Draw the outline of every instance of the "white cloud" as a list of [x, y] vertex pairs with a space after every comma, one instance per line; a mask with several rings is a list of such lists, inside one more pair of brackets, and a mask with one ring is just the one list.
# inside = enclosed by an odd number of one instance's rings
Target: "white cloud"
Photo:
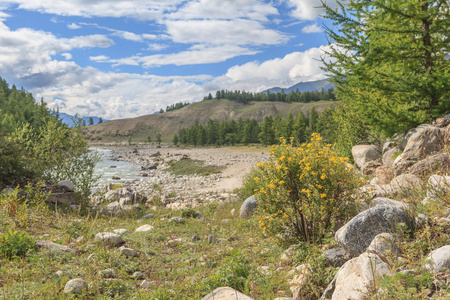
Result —
[[[292, 12], [292, 16], [301, 20], [313, 20], [322, 14], [323, 14], [323, 10], [319, 8], [321, 6], [321, 2], [317, 0], [288, 0], [289, 5], [295, 9]], [[336, 0], [323, 1], [332, 8], [337, 8]]]
[[70, 24], [66, 26], [70, 29], [77, 29], [81, 28], [81, 26], [77, 24], [73, 23]]
[[302, 32], [305, 33], [319, 33], [323, 31], [323, 29], [315, 23], [310, 25], [309, 25], [302, 28]]
[[94, 34], [96, 35], [80, 36], [75, 37], [68, 39], [61, 39], [62, 43], [66, 42], [71, 48], [76, 48], [97, 47], [106, 48], [113, 45], [114, 43], [115, 42], [103, 35], [98, 34]]
[[98, 56], [91, 56], [88, 58], [92, 61], [99, 62], [105, 62], [109, 60], [109, 57], [104, 55], [100, 55]]
[[67, 60], [68, 60], [72, 59], [72, 55], [69, 53], [61, 53], [62, 56]]

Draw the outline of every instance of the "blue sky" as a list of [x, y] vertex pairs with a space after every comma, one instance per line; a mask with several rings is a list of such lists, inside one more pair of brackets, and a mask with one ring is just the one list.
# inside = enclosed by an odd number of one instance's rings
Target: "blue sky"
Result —
[[[190, 0], [65, 0], [0, 0], [0, 77], [33, 93], [37, 99], [43, 98], [51, 108], [59, 108], [61, 112], [87, 116], [94, 115], [109, 119], [134, 117], [152, 113], [173, 103], [200, 101], [203, 97], [220, 89], [239, 90], [258, 92], [275, 86], [288, 87], [297, 83], [325, 78], [319, 59], [328, 45], [321, 25], [327, 22], [321, 18], [320, 0]], [[335, 6], [335, 0], [326, 2], [331, 6]]]

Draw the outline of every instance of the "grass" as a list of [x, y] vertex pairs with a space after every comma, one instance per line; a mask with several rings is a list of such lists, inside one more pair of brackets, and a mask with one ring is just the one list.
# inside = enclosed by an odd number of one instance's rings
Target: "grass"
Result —
[[191, 158], [186, 158], [188, 159], [183, 159], [178, 161], [168, 168], [163, 170], [171, 173], [175, 175], [192, 175], [196, 174], [200, 176], [205, 176], [219, 173], [226, 167], [220, 166], [211, 165], [205, 166], [204, 161], [189, 159]]

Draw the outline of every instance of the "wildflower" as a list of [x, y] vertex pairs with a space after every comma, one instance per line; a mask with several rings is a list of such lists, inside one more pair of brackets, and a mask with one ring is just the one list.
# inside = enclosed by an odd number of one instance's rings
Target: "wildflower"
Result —
[[324, 198], [328, 195], [326, 193], [322, 193], [321, 195], [320, 193], [321, 198]]

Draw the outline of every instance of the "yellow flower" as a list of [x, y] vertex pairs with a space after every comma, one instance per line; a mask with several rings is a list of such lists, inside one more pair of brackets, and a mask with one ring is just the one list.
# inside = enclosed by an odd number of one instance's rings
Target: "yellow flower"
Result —
[[282, 180], [278, 183], [280, 184], [284, 184], [286, 182]]
[[277, 168], [279, 170], [283, 167], [280, 165], [278, 165]]
[[327, 178], [328, 177], [324, 174], [322, 174], [320, 178], [323, 180]]
[[360, 180], [362, 181], [360, 182], [365, 183], [365, 180], [363, 179]]
[[320, 198], [324, 198], [328, 195], [324, 193], [319, 195], [322, 197]]

